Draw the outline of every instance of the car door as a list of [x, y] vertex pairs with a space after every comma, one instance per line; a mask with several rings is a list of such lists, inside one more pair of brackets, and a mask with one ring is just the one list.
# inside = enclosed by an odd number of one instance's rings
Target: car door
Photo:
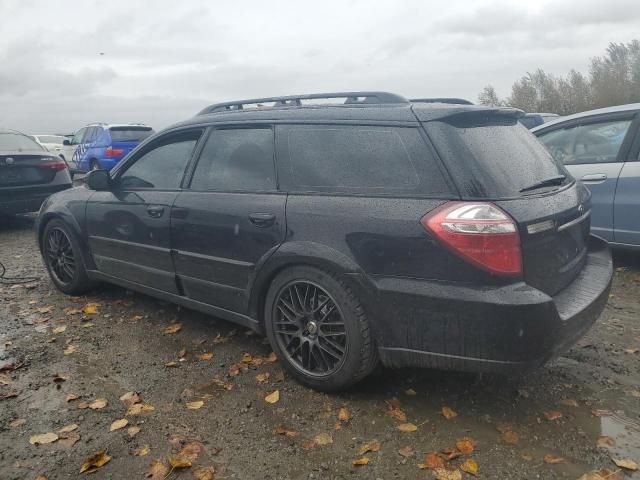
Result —
[[79, 169], [78, 158], [78, 147], [83, 141], [90, 127], [84, 127], [77, 131], [73, 136], [70, 141], [70, 145], [65, 146], [64, 156], [67, 162], [71, 162], [71, 167], [75, 169]]
[[628, 245], [640, 246], [640, 140], [640, 114], [637, 114], [631, 128], [635, 133], [634, 145], [630, 150], [619, 176], [614, 203], [614, 238], [616, 243]]
[[103, 130], [102, 127], [93, 126], [87, 128], [87, 131], [82, 140], [79, 144], [74, 155], [74, 157], [79, 168], [84, 171], [90, 170], [90, 159], [92, 151], [92, 147], [96, 140], [99, 133]]
[[89, 245], [98, 270], [104, 274], [170, 293], [178, 293], [170, 248], [170, 210], [179, 191], [186, 167], [202, 133], [201, 129], [170, 132], [158, 138], [113, 172], [113, 187], [108, 191], [97, 191], [88, 199], [86, 215]]
[[176, 274], [186, 296], [194, 300], [239, 313], [246, 313], [248, 300], [248, 284], [258, 265], [272, 254], [282, 242], [285, 234], [285, 212], [286, 194], [277, 191], [274, 161], [274, 134], [271, 126], [255, 126], [248, 128], [216, 128], [211, 130], [195, 167], [189, 186], [180, 192], [171, 210], [171, 232]]
[[592, 194], [591, 227], [593, 232], [609, 241], [614, 241], [614, 201], [619, 174], [622, 169], [629, 141], [629, 129], [633, 117], [627, 113], [622, 115], [610, 115], [581, 119], [551, 130], [545, 130], [537, 134], [556, 159], [562, 162], [573, 176], [581, 181], [588, 187]]

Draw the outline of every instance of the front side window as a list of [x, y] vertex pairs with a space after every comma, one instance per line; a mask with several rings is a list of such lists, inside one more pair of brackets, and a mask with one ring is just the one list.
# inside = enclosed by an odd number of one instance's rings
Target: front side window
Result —
[[74, 145], [78, 145], [82, 143], [87, 133], [88, 129], [87, 127], [81, 129], [77, 132], [74, 135], [71, 143]]
[[267, 128], [259, 129], [226, 129], [213, 131], [204, 147], [193, 176], [190, 189], [197, 190], [206, 190], [229, 191], [240, 190], [257, 191], [272, 190], [276, 188], [274, 165], [274, 148], [273, 131]]
[[126, 169], [119, 179], [119, 185], [125, 189], [139, 189], [137, 188], [167, 190], [179, 188], [187, 164], [193, 152], [201, 132], [197, 131], [167, 137], [152, 145]]

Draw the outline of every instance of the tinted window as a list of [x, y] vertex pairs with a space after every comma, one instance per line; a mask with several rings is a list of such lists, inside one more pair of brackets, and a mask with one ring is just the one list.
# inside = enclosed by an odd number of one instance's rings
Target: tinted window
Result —
[[191, 188], [197, 190], [272, 190], [276, 188], [273, 158], [274, 158], [273, 133], [272, 129], [231, 129], [229, 130], [216, 130], [212, 132], [202, 152], [191, 183]]
[[11, 133], [0, 133], [0, 151], [10, 151], [33, 150], [37, 150], [39, 151], [44, 150], [42, 146], [29, 137], [23, 135]]
[[431, 195], [449, 191], [442, 175], [416, 128], [403, 128], [352, 126], [337, 126], [289, 126], [286, 136], [291, 183], [300, 190], [375, 193], [390, 193], [407, 192]]
[[154, 145], [134, 161], [120, 177], [120, 185], [124, 188], [143, 188], [172, 189], [179, 188], [186, 165], [192, 153], [201, 132], [197, 132], [170, 138]]
[[98, 135], [104, 130], [100, 127], [90, 127], [88, 130], [86, 135], [83, 140], [83, 143], [94, 143], [97, 139]]
[[441, 121], [427, 122], [425, 127], [465, 198], [500, 198], [521, 196], [520, 190], [546, 179], [564, 174], [569, 180], [571, 177], [561, 164], [557, 163], [544, 146], [524, 127], [511, 118], [486, 116], [462, 115]]
[[109, 130], [111, 135], [112, 141], [117, 142], [132, 141], [136, 141], [138, 142], [143, 140], [150, 136], [154, 131], [149, 127], [111, 127]]
[[87, 133], [88, 128], [86, 127], [81, 129], [77, 132], [74, 135], [71, 143], [75, 145], [77, 144], [81, 144], [82, 143], [84, 138]]

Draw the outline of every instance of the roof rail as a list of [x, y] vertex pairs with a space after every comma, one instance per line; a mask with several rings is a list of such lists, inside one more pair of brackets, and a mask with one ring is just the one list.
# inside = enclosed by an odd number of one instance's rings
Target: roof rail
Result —
[[386, 92], [375, 92], [364, 91], [360, 92], [342, 92], [298, 95], [260, 98], [220, 103], [210, 105], [197, 114], [200, 115], [225, 111], [235, 111], [245, 109], [245, 105], [250, 105], [255, 104], [260, 108], [264, 108], [259, 104], [275, 102], [272, 108], [283, 107], [299, 107], [304, 105], [303, 101], [309, 100], [322, 99], [344, 98], [346, 100], [342, 104], [346, 105], [365, 104], [399, 104], [410, 103], [407, 99], [399, 95]]
[[470, 101], [465, 99], [452, 97], [442, 97], [438, 98], [418, 98], [408, 100], [414, 103], [444, 103], [451, 104], [470, 105], [474, 104]]

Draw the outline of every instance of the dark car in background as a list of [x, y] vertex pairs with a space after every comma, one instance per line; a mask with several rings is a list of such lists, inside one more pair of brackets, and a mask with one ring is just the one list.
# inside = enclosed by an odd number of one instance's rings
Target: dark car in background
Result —
[[551, 121], [558, 119], [559, 115], [551, 113], [526, 113], [521, 116], [519, 120], [526, 128], [531, 129], [538, 126]]
[[356, 92], [257, 99], [212, 105], [193, 118], [170, 127], [146, 140], [113, 169], [89, 172], [86, 185], [52, 196], [42, 208], [37, 223], [38, 242], [53, 283], [63, 292], [78, 295], [97, 282], [106, 281], [238, 323], [265, 334], [284, 367], [300, 382], [320, 390], [340, 390], [367, 376], [379, 361], [391, 367], [414, 366], [489, 372], [519, 372], [539, 366], [573, 346], [605, 308], [612, 277], [612, 260], [606, 242], [589, 234], [590, 195], [518, 121], [520, 110], [459, 104], [411, 102], [401, 96], [382, 92]]
[[16, 131], [0, 129], [0, 214], [16, 214], [37, 211], [45, 199], [51, 194], [71, 187], [71, 180], [67, 166], [64, 160], [58, 156], [56, 152], [49, 152], [31, 137]]

